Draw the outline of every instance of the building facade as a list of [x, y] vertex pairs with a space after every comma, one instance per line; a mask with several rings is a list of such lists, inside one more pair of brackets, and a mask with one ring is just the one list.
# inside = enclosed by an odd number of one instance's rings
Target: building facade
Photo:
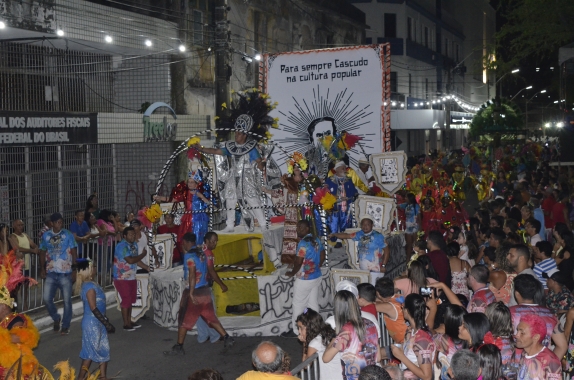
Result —
[[468, 114], [494, 95], [494, 77], [483, 69], [484, 59], [489, 59], [489, 48], [492, 44], [495, 30], [495, 11], [486, 0], [350, 0], [355, 6], [366, 14], [368, 27], [366, 34], [366, 43], [390, 43], [392, 56], [392, 101], [391, 127], [393, 131], [393, 147], [397, 150], [404, 150], [409, 154], [425, 153], [432, 149], [455, 148], [466, 142], [467, 125], [459, 122], [461, 114], [450, 115], [450, 111]]
[[[215, 110], [215, 62], [216, 38], [215, 1], [201, 0], [40, 0], [32, 2], [0, 0], [0, 50], [0, 223], [22, 218], [30, 235], [37, 233], [46, 214], [62, 212], [66, 226], [71, 222], [75, 211], [84, 208], [88, 196], [97, 192], [101, 208], [113, 209], [122, 215], [150, 204], [163, 166], [177, 146], [188, 137], [212, 127]], [[365, 14], [346, 1], [297, 0], [257, 1], [228, 0], [229, 58], [228, 80], [231, 89], [237, 91], [258, 86], [258, 66], [255, 55], [269, 52], [292, 51], [365, 43]], [[155, 101], [169, 105], [178, 118], [166, 107], [158, 108], [149, 120], [164, 126], [154, 136], [144, 135], [143, 112]], [[167, 174], [162, 194], [167, 195], [174, 184], [185, 177], [185, 159]]]

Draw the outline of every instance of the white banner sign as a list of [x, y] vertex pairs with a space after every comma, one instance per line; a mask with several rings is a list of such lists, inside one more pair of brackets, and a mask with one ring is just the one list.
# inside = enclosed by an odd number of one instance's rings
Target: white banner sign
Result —
[[[353, 47], [282, 53], [265, 56], [263, 66], [264, 92], [270, 95], [272, 102], [278, 102], [278, 106], [271, 115], [279, 118], [279, 129], [270, 130], [274, 140], [290, 155], [296, 151], [304, 153], [314, 146], [318, 147], [322, 136], [344, 131], [361, 137], [360, 145], [355, 146], [349, 154], [351, 163], [356, 167], [358, 159], [363, 158], [365, 154], [379, 153], [383, 151], [382, 115], [383, 99], [383, 54], [381, 45], [370, 45]], [[272, 156], [285, 172], [286, 155], [276, 148]]]

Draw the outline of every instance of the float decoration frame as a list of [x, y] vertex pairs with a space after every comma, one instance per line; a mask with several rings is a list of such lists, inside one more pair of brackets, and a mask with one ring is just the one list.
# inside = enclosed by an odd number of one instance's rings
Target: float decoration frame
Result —
[[[393, 195], [400, 189], [402, 185], [406, 183], [407, 163], [407, 154], [403, 151], [394, 151], [396, 152], [391, 152], [372, 154], [369, 156], [369, 160], [377, 185], [386, 192]], [[387, 174], [388, 171], [384, 168], [389, 164], [393, 165], [393, 172]]]

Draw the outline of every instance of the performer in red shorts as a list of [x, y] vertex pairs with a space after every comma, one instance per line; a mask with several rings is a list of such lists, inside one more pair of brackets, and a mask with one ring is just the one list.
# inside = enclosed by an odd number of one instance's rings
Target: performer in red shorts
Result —
[[208, 279], [208, 275], [217, 282], [221, 286], [224, 293], [227, 288], [221, 281], [209, 261], [213, 259], [211, 252], [216, 247], [218, 239], [217, 234], [213, 232], [208, 232], [205, 236], [204, 243], [206, 246], [205, 252], [199, 247], [193, 247], [196, 240], [195, 234], [187, 233], [183, 236], [182, 245], [186, 252], [184, 255], [184, 279], [188, 282], [187, 286], [182, 295], [179, 312], [179, 323], [177, 344], [174, 345], [170, 351], [164, 351], [164, 355], [172, 356], [185, 354], [183, 345], [187, 332], [191, 330], [195, 325], [198, 319], [201, 317], [224, 338], [224, 343], [225, 347], [231, 347], [234, 343], [234, 339], [229, 336], [224, 329], [215, 314]]

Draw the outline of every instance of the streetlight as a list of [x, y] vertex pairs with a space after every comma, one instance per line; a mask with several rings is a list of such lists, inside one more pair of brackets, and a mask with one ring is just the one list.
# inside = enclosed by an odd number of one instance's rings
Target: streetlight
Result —
[[[533, 98], [539, 94], [543, 93], [547, 93], [545, 89], [535, 93], [531, 98], [526, 100], [525, 103], [525, 128], [528, 128], [528, 104]], [[530, 89], [533, 87], [531, 86], [530, 86], [525, 89]]]
[[562, 128], [564, 125], [564, 123], [562, 122], [558, 122], [557, 124], [556, 122], [556, 127], [558, 128]]
[[511, 98], [511, 101], [513, 101], [522, 91], [532, 89], [532, 86], [528, 86], [528, 87], [521, 89], [515, 96]]
[[[506, 73], [499, 78], [495, 83], [495, 88], [496, 90], [496, 86], [506, 75], [511, 74], [515, 74], [519, 72], [521, 70], [518, 68], [516, 69], [514, 69], [509, 72]], [[499, 89], [499, 97], [503, 96], [502, 95], [502, 84], [500, 84]]]

